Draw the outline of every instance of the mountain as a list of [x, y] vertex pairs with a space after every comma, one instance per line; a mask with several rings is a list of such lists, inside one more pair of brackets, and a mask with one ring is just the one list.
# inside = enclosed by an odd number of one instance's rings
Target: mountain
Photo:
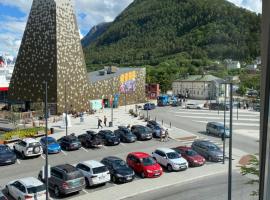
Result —
[[260, 27], [261, 15], [236, 6], [233, 4], [224, 0], [134, 0], [134, 2], [128, 6], [102, 34], [84, 50], [86, 61], [88, 68], [96, 68], [105, 64], [134, 65], [156, 65], [169, 59], [180, 57], [186, 59], [202, 59], [221, 60], [227, 58], [243, 61], [249, 61], [256, 57], [260, 54]]
[[111, 23], [107, 22], [109, 23], [103, 22], [105, 23], [101, 23], [93, 27], [81, 41], [83, 47], [87, 47], [88, 46], [93, 42], [101, 35], [106, 31]]

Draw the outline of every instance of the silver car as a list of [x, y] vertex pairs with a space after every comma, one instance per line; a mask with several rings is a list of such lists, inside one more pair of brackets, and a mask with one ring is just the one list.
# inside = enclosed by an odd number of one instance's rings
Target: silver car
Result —
[[225, 131], [225, 136], [225, 137], [229, 137], [230, 135], [230, 131], [228, 127], [227, 128], [226, 126], [224, 131], [224, 125], [223, 123], [215, 122], [208, 122], [206, 126], [206, 130], [207, 134], [211, 134], [215, 135], [219, 137], [223, 137]]
[[192, 146], [192, 149], [210, 161], [217, 162], [223, 161], [223, 151], [221, 151], [219, 147], [213, 143], [209, 141], [201, 140], [197, 140], [193, 142], [191, 148]]

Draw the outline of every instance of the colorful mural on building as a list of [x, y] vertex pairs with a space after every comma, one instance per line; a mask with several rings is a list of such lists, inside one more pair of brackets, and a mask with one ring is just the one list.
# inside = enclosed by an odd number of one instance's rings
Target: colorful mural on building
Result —
[[135, 92], [136, 88], [136, 72], [134, 71], [130, 71], [132, 72], [125, 73], [120, 76], [120, 87], [119, 89], [120, 93], [130, 93]]

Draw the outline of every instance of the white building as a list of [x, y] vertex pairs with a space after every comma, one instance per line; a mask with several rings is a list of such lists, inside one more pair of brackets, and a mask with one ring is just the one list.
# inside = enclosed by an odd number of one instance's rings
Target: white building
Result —
[[257, 66], [258, 68], [257, 64], [250, 64], [246, 66], [246, 69], [249, 70], [257, 70]]
[[241, 65], [239, 61], [234, 61], [230, 59], [226, 59], [225, 62], [225, 63], [227, 70], [240, 69], [241, 67]]
[[224, 83], [224, 80], [214, 76], [210, 75], [190, 75], [183, 79], [175, 80], [172, 84], [173, 94], [176, 95], [181, 95], [186, 97], [187, 98], [195, 99], [212, 100], [216, 99], [222, 91], [221, 92], [222, 89], [221, 84]]

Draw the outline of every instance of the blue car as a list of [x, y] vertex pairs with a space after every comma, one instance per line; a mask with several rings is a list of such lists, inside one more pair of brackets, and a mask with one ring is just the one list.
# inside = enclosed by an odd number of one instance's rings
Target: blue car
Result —
[[155, 109], [155, 104], [153, 103], [147, 103], [145, 104], [144, 105], [144, 110], [151, 110]]
[[[61, 147], [55, 139], [51, 137], [48, 137], [48, 154], [55, 154], [60, 152], [61, 151]], [[44, 154], [45, 152], [46, 154], [46, 138], [44, 137], [42, 138], [41, 138], [40, 142], [42, 146]]]

